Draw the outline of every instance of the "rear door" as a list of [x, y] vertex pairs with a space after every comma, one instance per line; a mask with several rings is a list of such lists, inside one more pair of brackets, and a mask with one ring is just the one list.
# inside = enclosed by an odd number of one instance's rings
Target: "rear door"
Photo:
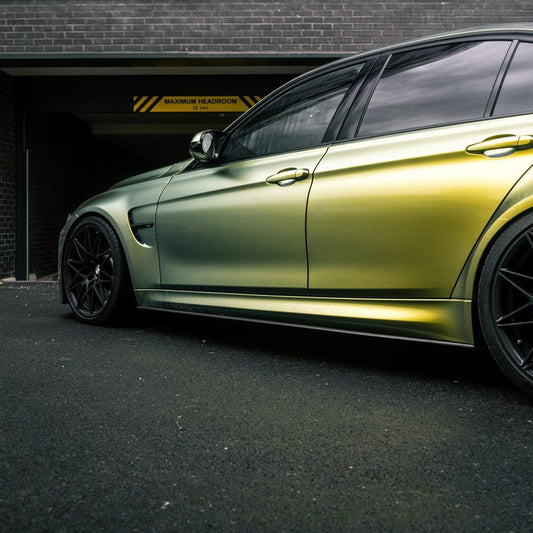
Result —
[[504, 58], [509, 58], [516, 44], [504, 40], [449, 44], [400, 53], [388, 58], [362, 120], [348, 121], [343, 141], [332, 146], [317, 167], [308, 208], [309, 283], [312, 294], [322, 296], [421, 298], [447, 298], [468, 255], [488, 220], [511, 187], [533, 163], [533, 151], [527, 135], [532, 133], [531, 116], [491, 118], [493, 86], [503, 75]]

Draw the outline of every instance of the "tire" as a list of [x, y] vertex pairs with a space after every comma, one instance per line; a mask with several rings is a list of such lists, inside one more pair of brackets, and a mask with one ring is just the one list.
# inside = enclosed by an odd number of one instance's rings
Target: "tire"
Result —
[[65, 244], [62, 263], [62, 272], [63, 286], [67, 300], [77, 319], [84, 323], [93, 325], [114, 324], [127, 318], [134, 305], [133, 293], [127, 265], [121, 245], [112, 227], [104, 220], [98, 217], [90, 216], [81, 220], [70, 233]]
[[529, 214], [509, 226], [497, 239], [491, 248], [482, 267], [478, 287], [478, 309], [480, 326], [487, 345], [498, 365], [511, 381], [529, 395], [533, 397], [533, 214]]

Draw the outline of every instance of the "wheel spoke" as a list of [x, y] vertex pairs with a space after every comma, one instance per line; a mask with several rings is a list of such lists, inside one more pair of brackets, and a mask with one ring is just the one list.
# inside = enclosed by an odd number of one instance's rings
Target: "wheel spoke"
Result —
[[533, 320], [528, 320], [530, 321], [515, 322], [503, 324], [497, 324], [497, 326], [502, 328], [505, 327], [516, 326], [529, 325], [533, 324]]
[[509, 318], [530, 307], [533, 305], [533, 300], [531, 301], [530, 301], [518, 308], [509, 313], [508, 314], [497, 319], [497, 323], [499, 326], [504, 325], [503, 322]]
[[76, 251], [81, 262], [89, 255], [90, 255], [88, 251], [78, 238], [74, 238], [72, 242]]
[[82, 309], [82, 305], [86, 302], [88, 294], [87, 284], [83, 284], [80, 291], [80, 296], [77, 300], [76, 308], [80, 310]]
[[500, 277], [501, 277], [510, 284], [518, 291], [529, 299], [533, 299], [533, 295], [528, 291], [524, 288], [519, 285], [511, 279], [510, 278], [508, 274], [515, 274], [514, 272], [506, 270], [507, 269], [501, 269], [498, 273]]
[[99, 258], [104, 258], [100, 260], [100, 264], [101, 268], [102, 268], [109, 263], [111, 263], [111, 268], [112, 266], [112, 258], [111, 251], [109, 250], [104, 251], [106, 252], [102, 252], [99, 256]]
[[[103, 263], [108, 260], [111, 256], [111, 250], [108, 248], [104, 249], [106, 250], [100, 251], [98, 252], [97, 256], [101, 263]], [[103, 257], [103, 261], [102, 259]]]
[[68, 289], [75, 299], [76, 304], [76, 308], [80, 299], [82, 290], [83, 288], [81, 284], [73, 287], [72, 288], [68, 287]]
[[529, 232], [527, 234], [526, 232], [526, 237], [531, 247], [533, 248], [533, 240]]
[[72, 260], [67, 260], [66, 265], [74, 272], [75, 276], [82, 275], [82, 268], [81, 266], [78, 268], [74, 265]]
[[533, 347], [532, 347], [522, 361], [521, 366], [524, 370], [528, 370], [532, 368], [533, 368]]
[[99, 251], [101, 244], [102, 240], [102, 236], [101, 232], [97, 231], [95, 235], [93, 240], [92, 247], [92, 254], [94, 257], [98, 257]]
[[84, 240], [84, 248], [86, 252], [86, 255], [89, 256], [91, 255], [90, 248], [90, 228], [86, 228], [83, 234]]
[[104, 282], [111, 282], [113, 278], [113, 274], [102, 270], [100, 274], [100, 280]]
[[518, 272], [510, 270], [506, 268], [502, 268], [499, 272], [504, 272], [505, 274], [518, 277], [533, 282], [533, 276], [528, 275]]
[[105, 292], [102, 287], [100, 281], [96, 280], [94, 284], [94, 292], [100, 303], [102, 307], [105, 306], [107, 299]]
[[88, 310], [90, 314], [94, 314], [95, 310], [95, 300], [94, 295], [95, 297], [94, 285], [89, 285], [88, 283], [87, 290], [87, 294]]
[[75, 283], [73, 280], [69, 285], [68, 288], [71, 291], [73, 291], [79, 287], [82, 287], [84, 283], [84, 280], [82, 280]]

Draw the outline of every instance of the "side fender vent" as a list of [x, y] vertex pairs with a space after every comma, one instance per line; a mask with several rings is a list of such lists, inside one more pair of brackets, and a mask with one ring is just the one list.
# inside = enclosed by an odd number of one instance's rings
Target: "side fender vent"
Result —
[[147, 244], [142, 236], [143, 230], [149, 229], [153, 228], [154, 224], [153, 222], [138, 222], [134, 221], [133, 210], [128, 211], [128, 219], [129, 223], [132, 233], [137, 241], [141, 244]]

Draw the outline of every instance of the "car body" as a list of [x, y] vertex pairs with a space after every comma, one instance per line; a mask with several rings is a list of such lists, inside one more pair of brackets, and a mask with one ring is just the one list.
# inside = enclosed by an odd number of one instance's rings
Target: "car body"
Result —
[[471, 346], [484, 339], [507, 375], [526, 391], [533, 391], [533, 283], [533, 214], [533, 41], [533, 24], [465, 30], [421, 39], [367, 52], [329, 64], [295, 79], [269, 95], [222, 132], [201, 132], [191, 142], [193, 159], [125, 180], [79, 206], [61, 233], [59, 251], [61, 297], [84, 323], [102, 323], [118, 315], [130, 283], [138, 307], [276, 322], [368, 334]]

